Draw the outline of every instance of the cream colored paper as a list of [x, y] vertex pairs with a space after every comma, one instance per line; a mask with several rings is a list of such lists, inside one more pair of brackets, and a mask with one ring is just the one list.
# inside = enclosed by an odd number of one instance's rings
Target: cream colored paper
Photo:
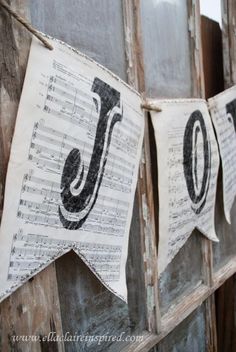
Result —
[[218, 149], [206, 103], [204, 100], [189, 100], [159, 100], [152, 103], [158, 107], [163, 111], [151, 113], [152, 121], [154, 127], [157, 150], [158, 170], [159, 216], [158, 270], [160, 275], [162, 273], [188, 239], [195, 227], [204, 235], [211, 240], [218, 241], [215, 231], [214, 222], [214, 215], [216, 191], [217, 178], [219, 163]]
[[223, 196], [225, 217], [228, 223], [231, 223], [230, 213], [236, 194], [236, 86], [235, 86], [208, 100], [212, 119], [216, 132], [221, 158], [223, 174]]
[[8, 169], [4, 206], [0, 237], [0, 296], [2, 300], [31, 277], [57, 258], [72, 249], [78, 254], [107, 288], [126, 301], [127, 295], [125, 267], [127, 257], [128, 241], [144, 128], [144, 117], [140, 107], [141, 97], [117, 77], [90, 59], [59, 41], [48, 39], [54, 47], [53, 51], [48, 50], [33, 38], [24, 85], [20, 102]]

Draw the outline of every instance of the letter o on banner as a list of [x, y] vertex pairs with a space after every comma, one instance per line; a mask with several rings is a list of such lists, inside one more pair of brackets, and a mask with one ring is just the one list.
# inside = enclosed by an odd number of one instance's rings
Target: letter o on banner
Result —
[[[184, 136], [183, 147], [183, 162], [184, 174], [187, 187], [190, 198], [192, 202], [192, 209], [197, 215], [201, 212], [205, 205], [208, 192], [209, 188], [211, 173], [211, 151], [210, 144], [208, 140], [207, 132], [205, 123], [202, 114], [199, 110], [195, 110], [191, 115], [186, 125]], [[202, 153], [203, 153], [202, 157], [204, 162], [203, 165], [203, 175], [200, 181], [198, 175], [201, 170], [202, 166], [199, 162], [199, 153], [200, 143], [198, 143], [200, 137], [202, 138], [203, 144]]]

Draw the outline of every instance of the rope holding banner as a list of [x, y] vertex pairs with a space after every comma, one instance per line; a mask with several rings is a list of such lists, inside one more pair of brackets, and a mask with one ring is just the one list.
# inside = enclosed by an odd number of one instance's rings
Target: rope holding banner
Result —
[[150, 111], [161, 112], [162, 110], [162, 109], [152, 103], [147, 101], [143, 101], [142, 105], [141, 103], [141, 108], [145, 110]]
[[20, 23], [31, 33], [41, 41], [44, 45], [44, 46], [50, 50], [53, 50], [53, 46], [36, 30], [33, 26], [22, 17], [13, 10], [12, 9], [4, 0], [0, 0], [0, 6], [3, 8]]

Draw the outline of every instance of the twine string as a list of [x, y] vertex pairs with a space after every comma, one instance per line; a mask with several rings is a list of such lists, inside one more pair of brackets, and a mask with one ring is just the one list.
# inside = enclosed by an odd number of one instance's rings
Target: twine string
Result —
[[141, 103], [141, 108], [148, 111], [162, 112], [162, 109], [159, 107], [150, 102], [146, 101], [143, 101], [142, 105]]
[[[53, 46], [33, 27], [29, 22], [22, 17], [9, 6], [4, 0], [0, 0], [0, 6], [3, 8], [13, 17], [26, 28], [29, 32], [40, 40], [44, 45], [44, 46], [50, 50], [53, 50]], [[160, 112], [163, 110], [150, 102], [144, 100], [141, 105], [141, 108], [145, 110], [151, 111]]]
[[33, 26], [10, 7], [5, 1], [1, 0], [0, 1], [0, 6], [3, 8], [13, 17], [20, 23], [32, 34], [40, 40], [44, 45], [44, 46], [50, 50], [53, 50], [53, 46], [36, 30]]

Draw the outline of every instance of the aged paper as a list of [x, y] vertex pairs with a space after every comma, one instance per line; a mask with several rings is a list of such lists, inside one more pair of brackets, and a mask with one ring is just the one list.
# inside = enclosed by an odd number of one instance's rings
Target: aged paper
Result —
[[228, 223], [231, 223], [230, 214], [231, 209], [233, 204], [236, 193], [236, 86], [235, 86], [210, 99], [209, 100], [209, 107], [211, 114], [212, 119], [216, 132], [219, 145], [220, 152], [222, 165], [223, 175], [223, 194], [224, 210], [226, 219]]
[[163, 100], [155, 101], [156, 105], [161, 108], [162, 112], [152, 112], [151, 115], [154, 128], [157, 148], [158, 170], [159, 216], [159, 236], [158, 259], [158, 268], [159, 274], [161, 274], [187, 240], [195, 227], [204, 235], [211, 240], [218, 241], [215, 231], [214, 220], [214, 216], [216, 189], [219, 161], [218, 150], [210, 117], [207, 108], [207, 103], [203, 100], [189, 100]]
[[126, 301], [127, 296], [125, 268], [127, 256], [128, 240], [135, 191], [144, 130], [144, 118], [140, 106], [141, 99], [139, 95], [107, 70], [63, 43], [49, 39], [54, 47], [53, 51], [48, 50], [33, 38], [23, 90], [19, 107], [8, 170], [5, 194], [4, 209], [0, 237], [0, 295], [2, 300], [24, 282], [58, 257], [72, 249], [77, 253], [107, 288]]

